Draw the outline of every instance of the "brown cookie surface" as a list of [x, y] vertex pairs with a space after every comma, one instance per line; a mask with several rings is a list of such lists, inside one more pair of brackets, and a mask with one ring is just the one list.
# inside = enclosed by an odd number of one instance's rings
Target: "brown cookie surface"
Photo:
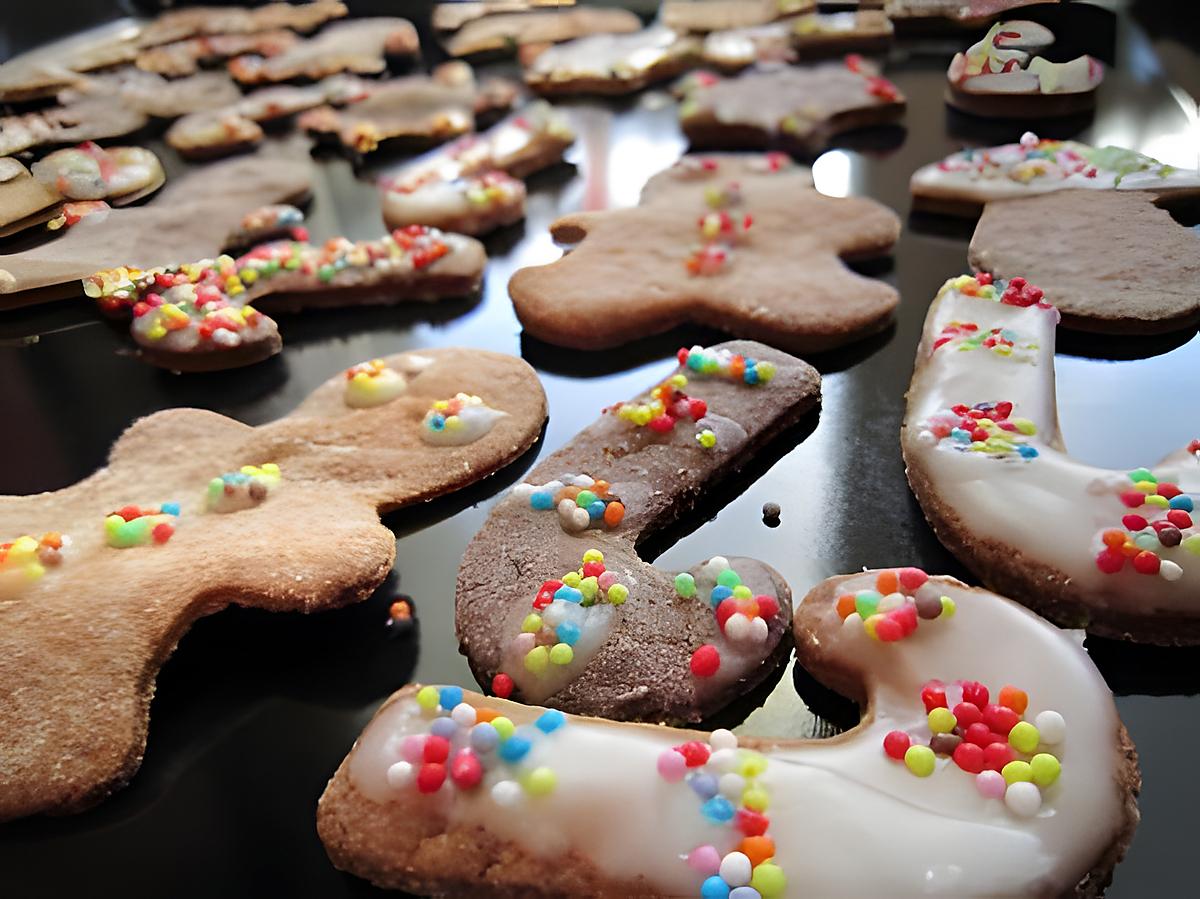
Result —
[[891, 286], [850, 271], [841, 260], [885, 256], [900, 233], [896, 214], [870, 199], [825, 197], [813, 188], [810, 174], [778, 155], [750, 156], [692, 155], [648, 181], [637, 208], [569, 214], [553, 223], [550, 233], [559, 242], [579, 245], [555, 263], [517, 270], [508, 286], [519, 320], [530, 335], [562, 346], [601, 348], [617, 345], [688, 322], [703, 324], [795, 351], [817, 351], [841, 345], [885, 328], [899, 299]]
[[[544, 395], [532, 368], [516, 358], [478, 350], [434, 349], [380, 359], [356, 380], [362, 366], [330, 379], [287, 417], [255, 429], [204, 410], [172, 409], [138, 421], [115, 443], [108, 466], [80, 483], [52, 493], [0, 499], [0, 529], [8, 541], [29, 533], [33, 542], [44, 573], [34, 579], [28, 557], [7, 553], [0, 600], [0, 677], [7, 686], [0, 699], [0, 819], [81, 810], [126, 783], [140, 765], [157, 671], [194, 620], [234, 603], [278, 611], [314, 611], [362, 600], [383, 580], [393, 561], [395, 537], [378, 519], [386, 511], [453, 491], [487, 476], [520, 456], [536, 439], [547, 414]], [[428, 442], [423, 418], [433, 403], [464, 391], [479, 395], [497, 414], [473, 442], [449, 445]]]
[[816, 0], [665, 0], [661, 9], [661, 19], [666, 26], [682, 32], [710, 32], [719, 30], [760, 26], [787, 16], [814, 11], [817, 5]]
[[[769, 676], [787, 652], [791, 592], [776, 571], [752, 559], [717, 557], [677, 577], [641, 561], [636, 548], [667, 527], [686, 521], [705, 491], [738, 473], [759, 449], [818, 405], [820, 379], [814, 369], [794, 357], [753, 342], [737, 341], [680, 353], [691, 360], [673, 374], [683, 385], [660, 384], [655, 395], [667, 411], [639, 426], [642, 404], [657, 402], [650, 394], [606, 410], [599, 420], [538, 466], [490, 516], [465, 553], [458, 577], [456, 628], [461, 648], [481, 684], [515, 685], [515, 697], [572, 711], [626, 720], [697, 721], [710, 716]], [[733, 596], [733, 605], [714, 614], [720, 599]]]
[[413, 56], [419, 51], [418, 34], [410, 21], [400, 18], [379, 17], [357, 19], [333, 24], [314, 37], [301, 41], [277, 54], [267, 57], [252, 54], [235, 57], [228, 62], [228, 69], [235, 79], [244, 85], [250, 85], [288, 81], [296, 79], [317, 80], [342, 72], [361, 74], [376, 74], [385, 70], [388, 56]]
[[326, 22], [346, 15], [348, 11], [345, 5], [337, 0], [311, 0], [303, 3], [274, 2], [252, 8], [224, 7], [191, 7], [165, 12], [142, 29], [137, 37], [137, 44], [142, 47], [150, 47], [194, 37], [219, 35], [252, 34], [285, 28], [303, 32], [310, 31]]
[[[1116, 191], [1066, 190], [1043, 196], [988, 202], [970, 243], [969, 264], [1002, 278], [1021, 276], [1042, 288], [1061, 313], [1066, 327], [1103, 333], [1161, 334], [1200, 323], [1200, 241], [1194, 231], [1179, 224], [1163, 206], [1171, 202], [1170, 195], [1158, 197], [1151, 191]], [[1044, 252], [1047, 245], [1056, 248], [1053, 253]]]
[[685, 80], [680, 113], [680, 123], [693, 148], [739, 148], [762, 149], [777, 146], [799, 153], [814, 154], [823, 150], [836, 135], [859, 128], [896, 122], [903, 114], [906, 99], [892, 83], [878, 75], [874, 67], [857, 57], [848, 57], [845, 63], [826, 63], [805, 67], [784, 66], [750, 70], [729, 79], [701, 72]]
[[446, 51], [452, 56], [466, 56], [514, 49], [525, 44], [541, 44], [558, 43], [591, 34], [635, 32], [642, 27], [641, 20], [631, 11], [619, 9], [598, 9], [581, 7], [575, 8], [491, 15], [468, 22], [445, 42]]
[[[335, 865], [382, 886], [427, 895], [695, 896], [710, 877], [724, 890], [749, 884], [761, 895], [918, 895], [948, 875], [963, 896], [1099, 896], [1137, 826], [1138, 760], [1105, 683], [1076, 638], [999, 596], [908, 567], [829, 578], [804, 597], [793, 622], [799, 661], [817, 680], [859, 702], [865, 713], [857, 728], [828, 740], [796, 740], [675, 729], [570, 716], [444, 687], [408, 687], [393, 696], [374, 717], [333, 777], [318, 807], [317, 828]], [[986, 768], [987, 795], [977, 786], [971, 749], [951, 760], [951, 741], [931, 736], [925, 695], [947, 716], [983, 706], [991, 726], [1011, 736], [995, 748], [1021, 762], [1037, 757], [1037, 780], [1006, 783], [994, 766]], [[872, 640], [859, 613], [842, 614], [860, 595], [914, 621], [900, 640]], [[882, 748], [901, 736], [913, 750], [913, 771]], [[1024, 661], [1013, 660], [1014, 644], [1030, 650]], [[869, 866], [854, 863], [864, 852], [874, 860]], [[917, 613], [934, 603], [940, 614]]]

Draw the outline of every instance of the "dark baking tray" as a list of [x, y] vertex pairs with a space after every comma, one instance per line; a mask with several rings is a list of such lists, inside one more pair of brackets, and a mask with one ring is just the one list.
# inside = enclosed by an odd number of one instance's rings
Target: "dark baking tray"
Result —
[[[28, 493], [70, 485], [102, 464], [112, 440], [136, 417], [173, 406], [198, 405], [255, 424], [283, 415], [330, 374], [363, 358], [428, 345], [468, 345], [521, 354], [540, 370], [552, 413], [543, 441], [514, 468], [459, 495], [388, 517], [398, 539], [395, 571], [373, 599], [354, 608], [307, 617], [231, 609], [196, 624], [160, 674], [144, 764], [129, 787], [84, 815], [21, 821], [0, 828], [0, 894], [8, 896], [343, 896], [375, 891], [330, 866], [315, 833], [313, 812], [322, 788], [380, 701], [408, 681], [472, 683], [454, 638], [452, 606], [457, 561], [497, 495], [539, 455], [562, 445], [606, 404], [631, 396], [667, 371], [675, 348], [713, 335], [682, 332], [600, 354], [562, 351], [522, 336], [505, 291], [515, 267], [555, 257], [545, 226], [559, 212], [633, 203], [644, 179], [685, 148], [667, 94], [655, 90], [624, 101], [567, 102], [580, 136], [566, 165], [532, 178], [528, 220], [487, 239], [491, 261], [482, 298], [443, 305], [315, 312], [279, 319], [287, 346], [280, 357], [245, 370], [199, 376], [172, 376], [131, 359], [123, 330], [101, 322], [84, 299], [0, 315], [0, 493]], [[880, 272], [904, 297], [895, 327], [874, 339], [811, 360], [825, 375], [823, 409], [802, 441], [754, 463], [752, 478], [714, 495], [692, 534], [659, 541], [665, 563], [681, 567], [715, 553], [756, 555], [781, 569], [799, 595], [828, 575], [871, 566], [913, 564], [973, 580], [938, 544], [906, 486], [897, 442], [903, 402], [926, 305], [944, 279], [963, 271], [970, 228], [931, 218], [909, 219], [891, 264]], [[1088, 640], [1141, 754], [1143, 823], [1109, 893], [1114, 897], [1194, 895], [1195, 748], [1200, 742], [1200, 708], [1192, 697], [1200, 678], [1200, 651], [1143, 648]], [[1059, 347], [1058, 384], [1063, 431], [1075, 455], [1090, 462], [1117, 467], [1148, 464], [1200, 433], [1200, 336], [1190, 333], [1150, 342], [1072, 337]], [[1194, 101], [1165, 74], [1200, 70], [1191, 4], [1145, 3], [1110, 14], [1079, 4], [1055, 13], [1080, 39], [1093, 38], [1116, 63], [1101, 89], [1093, 123], [1043, 124], [1042, 134], [1132, 146], [1195, 166], [1198, 147]], [[908, 218], [908, 177], [914, 169], [970, 141], [1014, 140], [1023, 129], [948, 115], [941, 98], [950, 53], [974, 38], [961, 35], [907, 39], [893, 49], [886, 72], [910, 98], [903, 129], [860, 133], [816, 162], [820, 189], [875, 197]], [[373, 237], [381, 231], [375, 190], [341, 158], [325, 158], [311, 220], [314, 236]], [[0, 27], [0, 55], [127, 12], [116, 4], [75, 0], [9, 8]], [[827, 717], [817, 719], [797, 697], [788, 733], [824, 736], [853, 718], [853, 710], [814, 690], [802, 675], [784, 674], [773, 688], [794, 697], [796, 688]], [[385, 625], [388, 605], [399, 591], [414, 597], [419, 624], [408, 636], [392, 636]], [[350, 3], [356, 14], [405, 14], [425, 24], [428, 3]], [[769, 530], [759, 519], [764, 501], [782, 505], [782, 526]], [[762, 691], [725, 717], [737, 721], [763, 699]], [[157, 140], [153, 145], [176, 174], [185, 166]], [[1030, 510], [1031, 527], [1053, 529]]]

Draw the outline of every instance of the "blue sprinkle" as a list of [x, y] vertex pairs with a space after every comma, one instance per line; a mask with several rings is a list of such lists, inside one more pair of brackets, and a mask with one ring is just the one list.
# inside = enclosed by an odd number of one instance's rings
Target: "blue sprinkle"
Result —
[[955, 441], [959, 443], [966, 444], [971, 442], [971, 437], [970, 433], [963, 429], [959, 428], [953, 428], [950, 433], [950, 437]]
[[1181, 494], [1169, 500], [1169, 505], [1171, 509], [1176, 509], [1190, 512], [1194, 511], [1194, 503], [1190, 496]]
[[574, 603], [581, 603], [583, 599], [583, 593], [579, 590], [565, 585], [556, 590], [553, 597], [556, 600], [563, 600]]
[[727, 822], [733, 818], [735, 811], [732, 805], [725, 797], [718, 795], [707, 800], [701, 807], [701, 814], [710, 822], [720, 824]]
[[554, 507], [553, 496], [549, 491], [536, 491], [530, 495], [530, 504], [533, 509], [543, 511], [550, 510]]
[[703, 882], [700, 893], [701, 899], [728, 899], [730, 893], [730, 889], [725, 883], [721, 877], [717, 875], [712, 875]]
[[715, 608], [719, 605], [721, 601], [732, 596], [732, 589], [723, 585], [717, 585], [712, 590], [710, 596], [711, 605]]
[[1028, 459], [1036, 458], [1038, 455], [1038, 451], [1032, 446], [1023, 445], [1017, 448], [1021, 457]]
[[438, 431], [444, 430], [445, 424], [445, 417], [439, 413], [431, 416], [429, 425], [431, 430]]
[[180, 506], [177, 502], [161, 503], [160, 509], [163, 514], [167, 514], [178, 517], [180, 514]]
[[687, 363], [687, 367], [695, 371], [699, 371], [703, 368], [704, 360], [702, 353], [692, 353], [688, 356]]
[[761, 895], [759, 891], [750, 886], [741, 886], [733, 889], [729, 894], [729, 899], [761, 899]]
[[562, 622], [557, 626], [556, 631], [558, 640], [570, 646], [574, 646], [580, 637], [580, 629], [576, 624], [569, 622]]
[[454, 737], [458, 728], [457, 724], [449, 717], [439, 717], [430, 723], [430, 733], [448, 739]]
[[477, 753], [487, 753], [494, 750], [499, 742], [499, 734], [490, 723], [481, 723], [474, 726], [470, 732], [470, 746]]
[[463, 692], [460, 686], [448, 686], [440, 688], [439, 695], [439, 704], [445, 710], [450, 711], [463, 701]]
[[498, 755], [505, 761], [511, 763], [519, 762], [531, 749], [532, 743], [529, 738], [519, 733], [515, 733], [499, 746]]
[[596, 500], [589, 505], [587, 509], [590, 519], [594, 521], [602, 519], [607, 505], [602, 500]]
[[688, 777], [687, 784], [702, 799], [710, 799], [717, 794], [718, 786], [718, 782], [715, 776], [705, 773], [695, 773]]
[[757, 383], [759, 379], [758, 373], [751, 360], [746, 360], [746, 366], [743, 378], [746, 384], [753, 385]]
[[566, 723], [565, 715], [560, 711], [553, 709], [549, 709], [540, 716], [535, 723], [536, 727], [543, 732], [549, 734], [561, 727]]

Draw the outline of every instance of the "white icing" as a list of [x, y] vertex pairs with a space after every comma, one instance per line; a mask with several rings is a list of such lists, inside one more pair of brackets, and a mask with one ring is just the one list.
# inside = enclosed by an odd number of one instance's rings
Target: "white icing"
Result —
[[387, 403], [406, 392], [407, 388], [407, 380], [404, 375], [392, 368], [385, 366], [373, 374], [365, 371], [348, 378], [344, 390], [344, 401], [350, 408], [369, 408]]
[[158, 159], [152, 152], [140, 147], [119, 147], [106, 150], [86, 144], [78, 148], [70, 148], [53, 152], [32, 165], [32, 175], [47, 187], [55, 189], [70, 200], [100, 200], [112, 197], [118, 197], [143, 189], [162, 177], [162, 169]]
[[[477, 397], [468, 397], [459, 411], [452, 416], [444, 416], [446, 426], [439, 428], [432, 425], [438, 413], [433, 410], [427, 414], [420, 429], [421, 439], [430, 445], [445, 446], [460, 446], [472, 443], [487, 434], [499, 419], [508, 414], [488, 406]], [[451, 423], [451, 417], [457, 419], [457, 424]]]
[[[778, 846], [775, 861], [789, 877], [788, 896], [884, 896], [935, 893], [999, 896], [1067, 893], [1110, 844], [1122, 822], [1122, 794], [1113, 779], [1125, 764], [1115, 743], [1117, 720], [1107, 687], [1075, 639], [1014, 604], [943, 581], [943, 591], [958, 603], [954, 618], [924, 623], [909, 639], [887, 644], [874, 642], [859, 628], [841, 628], [831, 603], [820, 639], [830, 661], [864, 667], [874, 716], [849, 734], [824, 741], [786, 741], [763, 751], [770, 763], [760, 782], [771, 796], [769, 834]], [[705, 876], [683, 861], [694, 848], [711, 843], [724, 855], [742, 836], [729, 826], [708, 824], [699, 812], [700, 800], [685, 783], [669, 783], [656, 772], [661, 752], [694, 737], [691, 732], [570, 718], [562, 728], [536, 740], [522, 767], [550, 766], [557, 774], [557, 789], [547, 797], [522, 797], [520, 814], [493, 802], [494, 785], [514, 776], [508, 766], [497, 764], [471, 793], [444, 787], [433, 800], [454, 824], [476, 825], [551, 862], [570, 849], [620, 881], [642, 876], [651, 887], [668, 895], [696, 895]], [[1067, 739], [1055, 750], [1064, 767], [1036, 816], [1020, 817], [999, 800], [981, 797], [972, 777], [945, 760], [929, 778], [918, 778], [882, 752], [882, 738], [894, 728], [919, 732], [926, 719], [919, 688], [932, 678], [979, 680], [992, 689], [1014, 682], [1030, 692], [1028, 719], [1049, 708], [1060, 711], [1067, 724]], [[388, 786], [387, 771], [400, 757], [396, 749], [405, 733], [425, 733], [429, 720], [410, 696], [385, 707], [359, 739], [349, 761], [350, 778], [368, 799], [384, 803], [411, 795]], [[519, 723], [535, 719], [539, 711], [507, 703], [490, 703]], [[847, 591], [873, 587], [873, 574], [845, 584]]]
[[1103, 78], [1103, 66], [1093, 57], [1085, 55], [1063, 63], [1053, 63], [1042, 57], [1031, 57], [1023, 48], [1034, 50], [1043, 49], [1053, 43], [1053, 34], [1043, 26], [1027, 21], [1007, 21], [994, 24], [980, 41], [954, 56], [948, 70], [948, 79], [964, 90], [980, 93], [1078, 93], [1093, 90]]
[[537, 78], [566, 81], [579, 77], [633, 77], [668, 59], [673, 53], [680, 38], [673, 30], [660, 25], [630, 34], [594, 34], [550, 47], [538, 55], [529, 69], [529, 74]]
[[[1020, 308], [950, 291], [934, 302], [928, 314], [902, 435], [906, 456], [926, 473], [939, 502], [953, 509], [972, 539], [1009, 545], [1030, 561], [1053, 568], [1098, 606], [1141, 615], [1194, 610], [1200, 593], [1200, 558], [1180, 546], [1157, 549], [1159, 556], [1183, 568], [1176, 579], [1135, 573], [1129, 565], [1116, 574], [1104, 574], [1095, 563], [1103, 530], [1120, 528], [1123, 514], [1146, 511], [1123, 506], [1116, 492], [1133, 488], [1126, 472], [1098, 468], [1074, 461], [1064, 449], [1058, 430], [1054, 380], [1055, 310], [1034, 307]], [[1002, 400], [1014, 402], [1014, 414], [1033, 420], [1039, 431], [1030, 441], [1040, 454], [1025, 464], [998, 464], [984, 454], [954, 452], [945, 440], [936, 445], [920, 439], [921, 424], [937, 412], [955, 404]], [[965, 353], [938, 351], [929, 356], [933, 340], [951, 320], [978, 322], [981, 328], [1009, 327], [1035, 337], [1037, 364], [1023, 364], [980, 351]], [[1200, 461], [1181, 450], [1150, 470], [1200, 501]]]

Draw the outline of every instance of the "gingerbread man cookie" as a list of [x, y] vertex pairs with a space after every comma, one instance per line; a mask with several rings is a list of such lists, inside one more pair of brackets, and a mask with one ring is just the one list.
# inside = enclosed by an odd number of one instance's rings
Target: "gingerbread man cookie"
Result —
[[339, 0], [309, 0], [302, 3], [274, 2], [253, 8], [223, 7], [192, 7], [164, 12], [141, 30], [137, 37], [137, 44], [142, 47], [150, 47], [196, 37], [223, 35], [247, 35], [285, 28], [302, 32], [311, 31], [326, 22], [347, 15], [347, 7]]
[[178, 78], [196, 73], [204, 65], [211, 65], [232, 56], [250, 53], [266, 57], [277, 55], [294, 46], [301, 39], [292, 31], [286, 29], [249, 34], [227, 34], [190, 38], [146, 49], [138, 53], [135, 63], [139, 69], [169, 77]]
[[897, 26], [907, 32], [933, 30], [981, 28], [1001, 14], [1013, 9], [1047, 3], [1056, 3], [1060, 0], [886, 0], [882, 5], [885, 13]]
[[954, 56], [947, 73], [946, 102], [956, 108], [974, 115], [1024, 119], [1063, 116], [1088, 111], [1094, 106], [1094, 91], [1103, 79], [1103, 64], [1093, 57], [1085, 54], [1067, 62], [1057, 63], [1033, 54], [1048, 49], [1054, 42], [1054, 35], [1047, 27], [1029, 21], [1008, 21], [995, 24], [980, 41]]
[[[394, 559], [395, 536], [379, 522], [379, 514], [468, 486], [514, 461], [534, 443], [546, 417], [545, 397], [533, 370], [521, 360], [481, 350], [433, 349], [374, 360], [331, 378], [288, 417], [255, 429], [211, 412], [185, 408], [162, 411], [136, 422], [115, 444], [107, 467], [75, 485], [52, 493], [0, 499], [0, 681], [7, 685], [0, 695], [0, 821], [37, 813], [75, 812], [100, 800], [132, 778], [142, 757], [156, 672], [193, 621], [233, 603], [278, 611], [315, 611], [363, 600], [383, 581]], [[429, 440], [424, 422], [430, 411], [456, 395], [468, 396], [487, 417], [456, 442]]]
[[235, 57], [228, 62], [229, 73], [244, 86], [289, 81], [295, 79], [317, 80], [343, 72], [358, 74], [378, 74], [386, 69], [387, 57], [416, 55], [419, 51], [418, 35], [411, 22], [405, 19], [381, 17], [356, 19], [331, 25], [314, 37], [301, 41], [277, 54], [267, 57], [251, 54]]
[[784, 17], [813, 11], [818, 4], [813, 0], [664, 0], [659, 14], [664, 25], [681, 32], [707, 32], [761, 26]]
[[659, 24], [636, 32], [625, 34], [595, 34], [549, 47], [528, 62], [524, 76], [527, 85], [537, 93], [549, 96], [576, 94], [620, 95], [636, 92], [652, 84], [677, 76], [692, 66], [699, 58], [700, 42]]
[[17, 115], [0, 116], [0, 158], [10, 156], [33, 148], [120, 137], [136, 132], [147, 125], [149, 117], [140, 110], [129, 107], [113, 96], [81, 97], [58, 106]]
[[1149, 468], [1115, 472], [1080, 463], [1070, 458], [1057, 427], [1053, 362], [1057, 310], [1045, 301], [1055, 298], [1019, 277], [1006, 282], [984, 274], [953, 279], [943, 287], [928, 314], [911, 387], [901, 441], [911, 486], [940, 540], [986, 583], [1060, 623], [1110, 637], [1169, 644], [1200, 643], [1200, 528], [1192, 517], [1200, 494], [1200, 440]]
[[1063, 325], [1080, 330], [1119, 334], [1162, 334], [1200, 324], [1200, 236], [1174, 219], [1166, 207], [1174, 203], [1191, 203], [1196, 191], [1113, 190], [1109, 191], [1067, 190], [1046, 195], [987, 203], [968, 248], [970, 265], [1000, 278], [1022, 276], [1042, 287], [1062, 314]]
[[910, 182], [914, 208], [931, 212], [977, 218], [986, 202], [998, 199], [1012, 199], [1064, 190], [1143, 190], [1155, 192], [1187, 191], [1200, 197], [1200, 171], [1179, 169], [1132, 150], [1111, 146], [1096, 148], [1078, 142], [1041, 139], [1027, 131], [1017, 143], [961, 150], [915, 171]]
[[477, 54], [511, 51], [527, 45], [548, 45], [595, 34], [634, 33], [642, 28], [641, 20], [630, 10], [578, 7], [484, 16], [469, 22], [444, 42], [447, 53], [455, 57], [471, 56]]
[[[141, 358], [151, 364], [176, 371], [208, 371], [249, 365], [279, 353], [283, 344], [276, 324], [262, 309], [296, 311], [304, 308], [436, 300], [467, 295], [479, 291], [486, 255], [482, 245], [468, 237], [416, 225], [394, 231], [379, 240], [354, 242], [336, 237], [317, 247], [299, 239], [260, 244], [237, 259], [227, 256], [183, 265], [140, 270], [124, 267], [97, 272], [83, 281], [84, 290], [107, 316], [132, 317], [130, 328]], [[299, 220], [299, 211], [292, 207], [279, 207], [280, 214]], [[290, 225], [285, 218], [274, 223], [274, 230]]]
[[427, 895], [693, 896], [762, 899], [802, 896], [1099, 896], [1134, 835], [1140, 777], [1135, 752], [1104, 681], [1078, 640], [999, 596], [912, 567], [834, 577], [815, 588], [797, 608], [794, 625], [798, 662], [820, 682], [860, 703], [864, 717], [854, 729], [833, 739], [797, 740], [609, 722], [493, 699], [452, 687], [407, 687], [383, 705], [334, 775], [318, 806], [317, 828], [334, 865], [382, 886]]
[[212, 165], [171, 182], [153, 203], [139, 207], [99, 211], [86, 217], [53, 240], [23, 252], [0, 256], [0, 307], [14, 307], [77, 294], [80, 280], [112, 266], [115, 259], [143, 269], [209, 256], [232, 243], [231, 236], [239, 230], [247, 212], [265, 204], [299, 200], [310, 193], [312, 163], [261, 156], [249, 156]]
[[702, 494], [742, 468], [751, 454], [817, 407], [820, 376], [802, 361], [757, 343], [736, 341], [710, 348], [681, 349], [678, 369], [645, 396], [608, 408], [600, 419], [543, 462], [493, 512], [464, 555], [458, 578], [455, 630], [478, 680], [500, 694], [580, 713], [630, 720], [684, 722], [706, 719], [770, 675], [787, 652], [791, 593], [778, 572], [752, 559], [716, 557], [685, 572], [667, 574], [639, 559], [637, 547], [653, 534], [687, 517]]
[[435, 150], [380, 181], [383, 189], [383, 216], [385, 224], [392, 229], [421, 224], [472, 235], [481, 234], [524, 218], [526, 187], [520, 179], [559, 162], [575, 137], [565, 118], [544, 101], [534, 102], [482, 134], [468, 134]]
[[810, 174], [780, 154], [760, 156], [688, 156], [648, 181], [637, 208], [571, 214], [552, 223], [551, 234], [558, 242], [579, 244], [559, 261], [516, 271], [508, 286], [518, 316], [528, 334], [551, 343], [578, 348], [606, 348], [690, 322], [704, 324], [796, 351], [826, 350], [884, 329], [899, 299], [890, 285], [851, 272], [841, 260], [880, 257], [888, 252], [899, 234], [899, 221], [893, 212], [870, 199], [824, 197], [813, 188]]
[[824, 150], [836, 135], [859, 128], [896, 122], [903, 115], [906, 99], [891, 82], [879, 75], [876, 68], [858, 56], [850, 55], [842, 62], [830, 62], [808, 67], [780, 66], [747, 71], [730, 79], [699, 71], [683, 80], [679, 122], [692, 148], [741, 148], [764, 149], [775, 145], [794, 153], [814, 155]]

